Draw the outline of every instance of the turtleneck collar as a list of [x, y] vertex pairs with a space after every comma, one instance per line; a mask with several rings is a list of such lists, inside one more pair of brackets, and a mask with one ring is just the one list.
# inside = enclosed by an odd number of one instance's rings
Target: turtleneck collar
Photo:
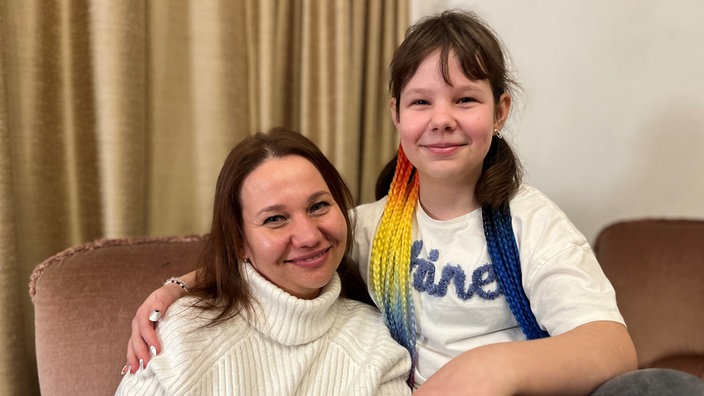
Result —
[[298, 298], [289, 294], [270, 282], [261, 275], [249, 264], [242, 264], [247, 282], [250, 286], [255, 300], [252, 308], [257, 317], [246, 319], [252, 327], [276, 341], [285, 345], [298, 345], [310, 342], [320, 337], [329, 330], [335, 320], [336, 312], [332, 308], [340, 294], [341, 286], [339, 275], [335, 272], [331, 280], [321, 291], [320, 295], [314, 299], [308, 300]]

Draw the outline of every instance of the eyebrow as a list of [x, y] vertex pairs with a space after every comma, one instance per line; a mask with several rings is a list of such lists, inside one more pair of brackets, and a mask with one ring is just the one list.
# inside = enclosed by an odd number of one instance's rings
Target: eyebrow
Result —
[[[256, 217], [266, 213], [273, 212], [281, 211], [285, 208], [285, 204], [273, 204], [275, 205], [268, 206], [263, 208], [256, 213]], [[333, 199], [332, 193], [322, 190], [317, 192], [310, 195], [308, 199], [309, 202], [313, 202], [323, 196], [328, 196]]]
[[[482, 90], [477, 83], [471, 82], [472, 83], [455, 84], [451, 86], [455, 90], [477, 92], [481, 92]], [[421, 87], [419, 88], [411, 88], [404, 92], [405, 95], [411, 95], [416, 94], [425, 95], [433, 89]]]

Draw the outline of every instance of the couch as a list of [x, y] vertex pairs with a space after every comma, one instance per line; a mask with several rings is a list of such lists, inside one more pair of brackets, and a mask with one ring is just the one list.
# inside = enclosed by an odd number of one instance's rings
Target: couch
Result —
[[594, 244], [594, 251], [605, 273], [615, 288], [617, 301], [637, 350], [639, 367], [644, 368], [655, 367], [676, 369], [690, 373], [704, 379], [704, 220], [655, 219], [622, 220], [607, 226], [599, 232]]

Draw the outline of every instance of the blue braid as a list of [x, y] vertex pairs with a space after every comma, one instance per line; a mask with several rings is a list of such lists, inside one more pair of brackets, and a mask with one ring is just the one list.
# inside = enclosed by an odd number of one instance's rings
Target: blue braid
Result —
[[522, 330], [528, 339], [534, 339], [548, 337], [548, 333], [541, 329], [536, 320], [522, 286], [522, 274], [518, 249], [513, 232], [510, 208], [506, 204], [504, 208], [494, 210], [487, 207], [482, 207], [483, 226], [488, 249], [494, 271], [497, 277], [499, 286], [502, 290], [509, 305], [510, 309]]

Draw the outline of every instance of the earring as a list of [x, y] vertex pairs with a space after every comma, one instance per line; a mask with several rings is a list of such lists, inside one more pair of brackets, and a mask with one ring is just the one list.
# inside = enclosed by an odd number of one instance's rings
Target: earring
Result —
[[499, 129], [495, 128], [494, 127], [493, 133], [494, 131], [494, 137], [495, 135], [498, 139], [502, 139], [504, 137], [501, 134]]
[[243, 263], [247, 264], [251, 264], [251, 262], [249, 258], [246, 257], [242, 259]]

